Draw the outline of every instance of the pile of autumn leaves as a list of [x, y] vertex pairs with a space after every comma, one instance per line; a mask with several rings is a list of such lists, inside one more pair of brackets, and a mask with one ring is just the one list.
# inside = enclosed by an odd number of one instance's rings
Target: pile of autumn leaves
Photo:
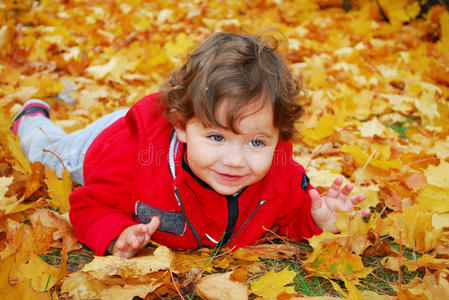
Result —
[[[313, 1], [255, 4], [250, 8], [237, 1], [225, 4], [194, 2], [169, 5], [164, 1], [136, 1], [117, 1], [118, 5], [82, 2], [68, 5], [44, 1], [18, 4], [0, 4], [4, 25], [0, 25], [0, 56], [6, 63], [0, 66], [0, 98], [5, 107], [0, 113], [0, 298], [27, 299], [70, 297], [85, 299], [122, 299], [186, 296], [196, 294], [207, 299], [246, 299], [250, 293], [262, 297], [295, 297], [295, 291], [292, 285], [296, 272], [284, 267], [276, 272], [267, 269], [261, 258], [295, 260], [312, 276], [326, 278], [341, 295], [355, 299], [381, 296], [356, 288], [375, 270], [362, 262], [365, 257], [382, 257], [379, 268], [391, 269], [399, 275], [399, 281], [389, 283], [402, 299], [419, 297], [449, 299], [448, 267], [449, 263], [449, 201], [449, 141], [448, 137], [449, 100], [449, 15], [441, 6], [434, 7], [424, 19], [413, 20], [419, 13], [418, 1], [353, 1], [354, 11], [346, 12], [340, 7], [322, 11], [326, 1]], [[180, 61], [178, 57], [203, 36], [219, 30], [259, 29], [279, 26], [289, 38], [290, 49], [287, 57], [296, 76], [303, 76], [309, 90], [310, 110], [304, 121], [301, 139], [295, 146], [296, 159], [305, 166], [314, 185], [324, 192], [339, 173], [357, 185], [354, 193], [365, 193], [368, 199], [360, 206], [373, 208], [370, 220], [363, 220], [358, 214], [340, 213], [338, 219], [339, 234], [324, 233], [308, 240], [314, 251], [308, 252], [272, 233], [260, 242], [276, 239], [281, 244], [262, 244], [237, 250], [178, 252], [154, 245], [136, 258], [98, 257], [75, 272], [68, 272], [67, 267], [75, 258], [68, 253], [80, 250], [67, 216], [69, 208], [68, 197], [73, 187], [66, 171], [61, 179], [38, 163], [30, 164], [21, 152], [17, 138], [9, 131], [11, 116], [27, 98], [56, 95], [59, 99], [78, 102], [74, 107], [52, 100], [53, 115], [66, 130], [78, 129], [97, 117], [122, 105], [130, 105], [153, 90], [165, 73]], [[39, 255], [51, 253], [58, 248], [59, 267], [46, 263]], [[420, 274], [409, 282], [401, 281], [401, 267]], [[386, 23], [377, 11], [379, 2], [392, 24]], [[21, 24], [41, 22], [43, 26], [16, 27], [14, 20]], [[404, 248], [413, 256], [404, 257]]]

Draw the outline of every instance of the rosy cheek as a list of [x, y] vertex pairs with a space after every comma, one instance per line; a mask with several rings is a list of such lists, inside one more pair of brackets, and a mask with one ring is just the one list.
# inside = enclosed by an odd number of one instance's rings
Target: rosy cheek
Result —
[[257, 160], [252, 162], [253, 169], [254, 173], [255, 173], [260, 176], [264, 176], [271, 166], [272, 162], [272, 157], [271, 153], [261, 153], [257, 158]]
[[217, 159], [216, 157], [217, 155], [216, 151], [207, 147], [197, 147], [192, 149], [192, 151], [188, 153], [189, 161], [190, 162], [192, 162], [197, 165], [202, 166], [208, 166], [214, 163]]

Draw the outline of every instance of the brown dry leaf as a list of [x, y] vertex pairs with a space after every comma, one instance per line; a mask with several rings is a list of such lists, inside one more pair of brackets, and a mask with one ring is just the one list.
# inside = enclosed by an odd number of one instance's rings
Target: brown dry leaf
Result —
[[10, 213], [18, 204], [18, 201], [16, 197], [13, 197], [9, 198], [4, 195], [8, 192], [8, 187], [13, 181], [13, 177], [0, 177], [0, 210], [2, 210], [6, 212], [6, 213]]
[[[405, 265], [411, 273], [421, 267], [424, 267], [429, 270], [435, 271], [439, 271], [443, 273], [449, 274], [449, 259], [438, 259], [433, 255], [425, 254], [414, 261], [412, 260], [406, 260], [403, 256], [401, 261], [401, 265]], [[382, 261], [382, 265], [387, 268], [397, 271], [399, 270], [399, 257], [385, 257]]]
[[133, 278], [161, 270], [166, 270], [170, 268], [174, 255], [166, 246], [159, 246], [154, 252], [152, 256], [141, 256], [128, 259], [115, 256], [100, 257], [96, 256], [93, 261], [85, 265], [81, 271], [86, 273], [95, 278], [103, 280], [112, 277], [119, 277], [124, 279]]
[[97, 294], [106, 288], [106, 284], [102, 283], [100, 280], [96, 279], [85, 273], [81, 272], [77, 272], [70, 274], [65, 278], [61, 287], [61, 293], [68, 293], [69, 296], [77, 297], [80, 299], [96, 299]]
[[100, 299], [107, 300], [111, 299], [124, 300], [131, 300], [135, 298], [135, 297], [139, 297], [144, 299], [147, 295], [155, 291], [158, 287], [162, 285], [162, 282], [154, 282], [156, 283], [135, 284], [137, 285], [130, 284], [126, 284], [123, 286], [117, 285], [106, 288], [96, 295], [95, 299]]
[[418, 278], [414, 278], [408, 285], [401, 288], [396, 288], [399, 299], [449, 299], [449, 283], [447, 279], [437, 273], [433, 274], [428, 274], [422, 279]]
[[71, 296], [76, 296], [84, 299], [109, 299], [113, 296], [118, 299], [132, 299], [136, 296], [144, 297], [162, 285], [168, 284], [170, 276], [167, 271], [170, 267], [174, 255], [167, 247], [161, 246], [155, 250], [152, 256], [142, 256], [126, 259], [114, 256], [102, 257], [95, 257], [93, 261], [88, 264], [81, 270], [71, 274], [64, 280], [61, 288], [61, 292], [67, 293]]
[[248, 275], [248, 271], [243, 268], [239, 268], [235, 270], [230, 274], [230, 278], [232, 281], [241, 282], [242, 282], [247, 279]]
[[39, 219], [31, 226], [24, 224], [20, 224], [12, 235], [14, 236], [11, 242], [8, 246], [10, 253], [14, 248], [14, 254], [16, 251], [16, 263], [26, 263], [30, 258], [33, 254], [42, 254], [47, 252], [53, 240], [53, 232], [57, 229], [44, 227]]
[[410, 208], [404, 208], [404, 213], [399, 213], [395, 212], [390, 214], [388, 218], [381, 220], [378, 226], [378, 233], [381, 235], [388, 235], [393, 237], [396, 243], [400, 243], [402, 240], [402, 244], [410, 248], [420, 252], [426, 252], [432, 249], [437, 245], [439, 240], [442, 236], [442, 232], [441, 229], [435, 229], [432, 225], [432, 214], [427, 212], [423, 212], [420, 210], [418, 205], [414, 205]]
[[427, 183], [425, 178], [423, 174], [417, 173], [415, 173], [404, 179], [407, 186], [410, 190], [421, 190]]
[[233, 253], [232, 257], [242, 260], [257, 261], [261, 258], [266, 258], [270, 259], [279, 258], [290, 258], [294, 256], [296, 248], [292, 245], [282, 244], [258, 244], [260, 245], [249, 246], [241, 248], [237, 250]]
[[233, 299], [248, 299], [248, 285], [240, 282], [233, 281], [230, 277], [232, 272], [226, 272], [228, 273], [216, 274], [208, 275], [201, 278], [198, 282], [196, 290], [197, 293], [201, 298], [210, 300]]
[[[55, 247], [62, 248], [68, 252], [81, 248], [81, 244], [78, 242], [73, 230], [73, 228], [68, 219], [59, 214], [47, 209], [37, 209], [31, 214], [29, 218], [32, 224], [33, 224], [39, 219], [45, 227], [50, 228], [54, 228], [55, 230], [53, 234], [53, 242], [52, 246]], [[62, 242], [59, 241], [62, 240]]]

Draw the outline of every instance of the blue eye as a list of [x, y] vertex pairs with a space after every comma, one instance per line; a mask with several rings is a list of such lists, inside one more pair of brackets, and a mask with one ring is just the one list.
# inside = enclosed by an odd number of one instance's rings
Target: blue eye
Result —
[[219, 142], [223, 141], [224, 139], [225, 138], [221, 135], [217, 134], [212, 134], [208, 136], [208, 138], [214, 141]]
[[250, 146], [256, 147], [260, 147], [265, 146], [265, 142], [263, 140], [259, 139], [254, 139], [249, 142]]

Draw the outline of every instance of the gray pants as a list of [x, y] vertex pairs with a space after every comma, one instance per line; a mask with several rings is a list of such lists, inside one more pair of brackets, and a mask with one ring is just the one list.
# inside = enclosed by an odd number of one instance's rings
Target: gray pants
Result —
[[[107, 127], [118, 119], [126, 114], [128, 110], [120, 110], [104, 116], [83, 129], [68, 134], [50, 120], [42, 116], [32, 116], [28, 117], [24, 116], [20, 122], [18, 133], [22, 150], [26, 157], [32, 162], [38, 161], [57, 172], [58, 176], [61, 177], [63, 169], [60, 161], [53, 153], [59, 156], [71, 175], [72, 181], [83, 186], [83, 163], [86, 152], [93, 140]], [[43, 151], [43, 149], [51, 150], [51, 152]]]

